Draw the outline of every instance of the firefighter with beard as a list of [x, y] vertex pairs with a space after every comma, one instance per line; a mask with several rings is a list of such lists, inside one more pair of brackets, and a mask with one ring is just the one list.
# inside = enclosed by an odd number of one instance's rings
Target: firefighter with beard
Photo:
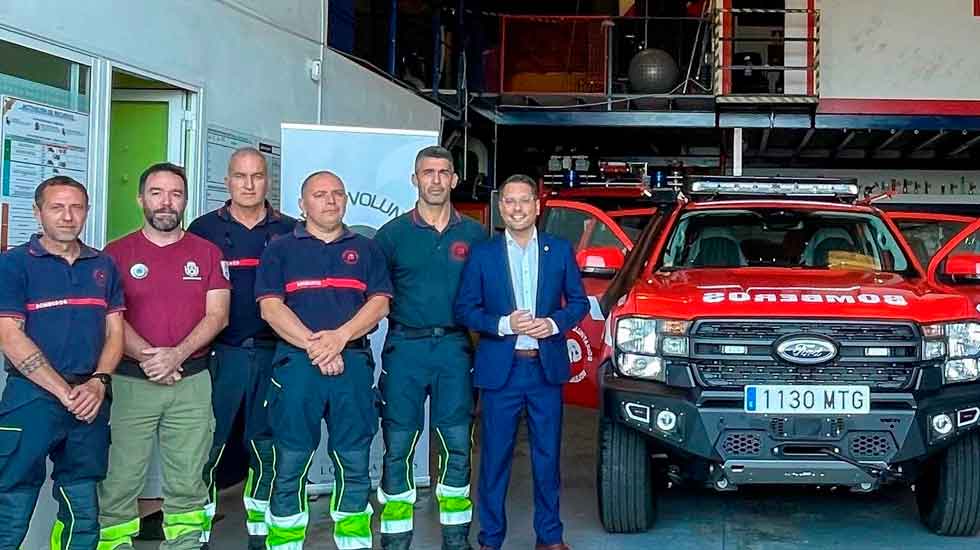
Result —
[[212, 383], [207, 368], [212, 340], [228, 325], [230, 284], [222, 269], [220, 249], [206, 240], [183, 230], [181, 226], [187, 201], [187, 181], [183, 169], [167, 162], [150, 166], [140, 177], [138, 201], [146, 217], [142, 228], [109, 244], [106, 249], [121, 273], [127, 309], [124, 314], [125, 343], [124, 358], [117, 369], [111, 413], [111, 440], [108, 473], [99, 490], [101, 535], [99, 550], [133, 547], [132, 538], [141, 531], [137, 499], [143, 490], [154, 446], [158, 439], [163, 473], [163, 550], [199, 550], [208, 519], [205, 511], [206, 487], [201, 475], [212, 443], [215, 423], [212, 411]]

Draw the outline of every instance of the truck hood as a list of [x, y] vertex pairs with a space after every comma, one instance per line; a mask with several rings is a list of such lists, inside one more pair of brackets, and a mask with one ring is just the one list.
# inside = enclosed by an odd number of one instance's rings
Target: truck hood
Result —
[[976, 313], [965, 296], [940, 292], [924, 281], [909, 281], [899, 274], [876, 272], [771, 268], [742, 268], [738, 269], [688, 269], [669, 272], [657, 272], [649, 279], [638, 281], [624, 303], [622, 312], [688, 320], [701, 317], [741, 317], [782, 318], [789, 317], [910, 320], [925, 323], [976, 318]]

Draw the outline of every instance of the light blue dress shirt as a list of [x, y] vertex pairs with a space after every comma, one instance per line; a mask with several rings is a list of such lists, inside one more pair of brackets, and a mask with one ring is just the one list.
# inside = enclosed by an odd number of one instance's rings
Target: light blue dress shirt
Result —
[[[509, 269], [515, 302], [516, 309], [529, 311], [532, 318], [537, 317], [536, 308], [538, 281], [539, 250], [537, 232], [535, 227], [526, 247], [520, 246], [513, 238], [509, 232], [505, 230], [505, 238]], [[519, 350], [530, 350], [539, 349], [537, 339], [526, 335], [518, 335], [515, 348]], [[498, 323], [498, 332], [501, 336], [515, 334], [510, 324], [509, 316], [502, 316]], [[553, 320], [549, 319], [552, 329], [552, 334], [557, 333], [557, 327]]]

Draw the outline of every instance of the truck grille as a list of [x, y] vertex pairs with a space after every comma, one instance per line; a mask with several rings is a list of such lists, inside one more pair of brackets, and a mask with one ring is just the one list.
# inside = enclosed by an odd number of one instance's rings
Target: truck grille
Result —
[[[739, 387], [750, 384], [866, 384], [875, 389], [903, 389], [912, 385], [919, 362], [921, 338], [917, 327], [911, 323], [867, 321], [774, 321], [713, 319], [696, 321], [691, 330], [691, 363], [699, 380], [707, 387]], [[819, 335], [834, 341], [838, 348], [838, 356], [826, 363], [808, 366], [792, 364], [779, 359], [774, 352], [774, 344], [785, 337]], [[742, 353], [725, 353], [733, 347]]]
[[851, 456], [855, 458], [885, 458], [892, 454], [894, 448], [892, 435], [887, 432], [869, 432], [867, 433], [861, 433], [851, 434], [848, 445]]
[[760, 454], [762, 443], [762, 438], [758, 433], [750, 432], [734, 432], [726, 435], [722, 443], [722, 448], [725, 456], [735, 457], [756, 456]]

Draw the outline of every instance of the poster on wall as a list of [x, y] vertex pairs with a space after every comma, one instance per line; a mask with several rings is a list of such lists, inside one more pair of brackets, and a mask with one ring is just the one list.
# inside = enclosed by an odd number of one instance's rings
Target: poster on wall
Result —
[[23, 243], [39, 229], [32, 211], [34, 189], [42, 180], [57, 175], [65, 175], [87, 185], [88, 171], [89, 115], [9, 96], [0, 96], [0, 228], [0, 251]]
[[[348, 201], [344, 222], [354, 231], [372, 238], [377, 229], [386, 222], [413, 208], [418, 193], [410, 180], [416, 155], [421, 148], [439, 144], [439, 132], [353, 127], [282, 124], [282, 203], [284, 212], [299, 218], [298, 202], [301, 183], [309, 174], [319, 170], [329, 170], [339, 176], [346, 186]], [[324, 427], [322, 440], [309, 475], [313, 491], [324, 492], [330, 489], [333, 478], [332, 464], [326, 454], [326, 440], [329, 436]], [[420, 487], [429, 485], [428, 434], [427, 428], [419, 441], [414, 461], [415, 481]], [[387, 325], [385, 320], [370, 336], [377, 377], [382, 366], [380, 356]], [[380, 430], [372, 446], [370, 474], [374, 483], [380, 479], [383, 447]]]
[[280, 208], [280, 159], [281, 155], [280, 146], [276, 143], [245, 133], [209, 125], [207, 132], [205, 194], [204, 199], [205, 212], [209, 212], [220, 207], [230, 198], [224, 180], [227, 173], [228, 163], [233, 152], [241, 147], [254, 147], [265, 155], [267, 162], [267, 175], [269, 182], [268, 199], [274, 208]]

